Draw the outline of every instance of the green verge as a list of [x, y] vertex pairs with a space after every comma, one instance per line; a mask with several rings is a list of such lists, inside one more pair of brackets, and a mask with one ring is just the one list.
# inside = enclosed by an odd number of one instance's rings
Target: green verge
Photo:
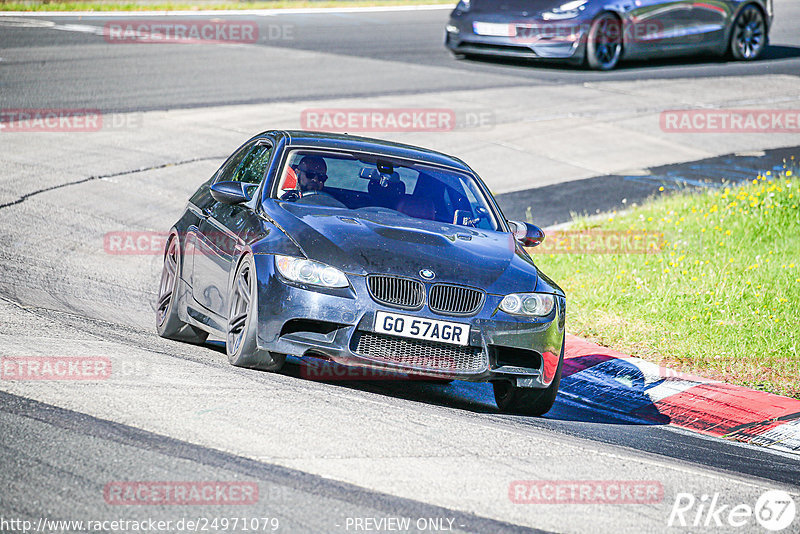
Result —
[[[800, 183], [794, 156], [779, 175], [769, 172], [745, 184], [698, 192], [663, 193], [635, 208], [597, 218], [580, 219], [566, 232], [553, 234], [549, 250], [545, 244], [535, 258], [539, 266], [565, 289], [568, 299], [568, 331], [604, 345], [682, 371], [800, 399]], [[607, 247], [629, 242], [629, 250], [649, 249], [649, 253], [584, 253], [599, 243]], [[581, 246], [574, 236], [579, 232], [590, 236], [590, 244]]]
[[157, 0], [151, 1], [110, 1], [106, 0], [54, 2], [46, 1], [10, 1], [0, 0], [0, 11], [32, 11], [37, 12], [60, 11], [183, 11], [210, 10], [241, 10], [299, 8], [360, 7], [411, 5], [455, 4], [454, 0], [274, 0], [246, 2], [220, 2], [212, 0], [165, 2]]

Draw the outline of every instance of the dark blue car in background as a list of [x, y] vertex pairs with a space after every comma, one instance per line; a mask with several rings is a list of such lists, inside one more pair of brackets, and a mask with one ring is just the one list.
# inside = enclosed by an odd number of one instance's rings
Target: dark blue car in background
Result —
[[773, 0], [461, 0], [451, 14], [446, 30], [445, 44], [453, 52], [460, 55], [502, 56], [546, 60], [563, 60], [601, 70], [615, 69], [621, 59], [636, 59], [705, 53], [730, 56], [737, 60], [753, 60], [758, 58], [768, 44], [768, 35], [773, 17]]

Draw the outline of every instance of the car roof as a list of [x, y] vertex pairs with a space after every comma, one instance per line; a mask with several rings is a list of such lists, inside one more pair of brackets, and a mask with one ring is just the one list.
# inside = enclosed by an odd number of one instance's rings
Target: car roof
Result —
[[415, 146], [378, 139], [342, 134], [298, 130], [278, 131], [265, 132], [261, 135], [278, 135], [284, 138], [287, 148], [297, 146], [312, 146], [322, 148], [350, 151], [377, 152], [390, 157], [419, 161], [437, 165], [451, 167], [473, 173], [469, 166], [459, 159], [439, 152]]

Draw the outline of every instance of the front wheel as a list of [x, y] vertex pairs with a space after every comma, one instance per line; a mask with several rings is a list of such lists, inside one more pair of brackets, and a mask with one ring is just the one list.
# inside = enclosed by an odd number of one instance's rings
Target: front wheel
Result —
[[601, 13], [592, 23], [588, 33], [586, 45], [586, 61], [589, 67], [595, 70], [601, 70], [605, 71], [614, 69], [619, 63], [623, 50], [622, 23], [617, 17], [610, 13]]
[[747, 5], [738, 15], [733, 25], [731, 33], [730, 52], [732, 57], [737, 60], [748, 61], [757, 59], [766, 47], [766, 25], [764, 16], [760, 9], [754, 5]]
[[226, 339], [226, 351], [231, 364], [238, 367], [255, 368], [272, 371], [280, 370], [285, 361], [285, 356], [258, 349], [257, 342], [257, 334], [258, 320], [257, 316], [258, 304], [257, 280], [254, 262], [252, 256], [248, 255], [239, 263], [229, 296], [230, 308]]
[[524, 388], [507, 381], [501, 381], [493, 382], [494, 395], [498, 407], [502, 412], [520, 415], [540, 416], [545, 414], [553, 407], [557, 394], [562, 372], [564, 350], [562, 345], [562, 350], [555, 376], [550, 386], [544, 389]]

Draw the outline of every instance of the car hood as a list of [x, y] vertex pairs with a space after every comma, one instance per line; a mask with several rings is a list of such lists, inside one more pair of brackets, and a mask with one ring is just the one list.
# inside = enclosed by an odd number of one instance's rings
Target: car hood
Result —
[[515, 291], [534, 291], [540, 280], [538, 271], [530, 257], [516, 242], [510, 233], [495, 232], [412, 218], [391, 210], [372, 209], [348, 210], [277, 202], [266, 212], [297, 244], [310, 259], [323, 262], [353, 274], [387, 274], [420, 279], [420, 270], [429, 269], [435, 272], [435, 281], [456, 283], [478, 287], [492, 293], [502, 294]]
[[472, 0], [470, 11], [476, 13], [486, 13], [531, 14], [546, 11], [563, 4], [568, 0]]

